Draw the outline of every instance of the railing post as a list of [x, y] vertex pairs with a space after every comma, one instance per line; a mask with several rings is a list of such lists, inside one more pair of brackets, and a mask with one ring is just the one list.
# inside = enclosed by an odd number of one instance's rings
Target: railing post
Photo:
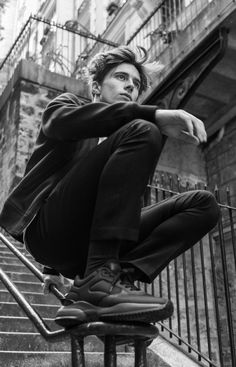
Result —
[[135, 339], [135, 367], [147, 367], [146, 349], [146, 344], [144, 339]]
[[117, 367], [117, 363], [116, 346], [116, 341], [115, 336], [107, 335], [105, 336], [104, 355], [104, 367]]
[[79, 338], [72, 335], [71, 338], [71, 359], [72, 367], [85, 367], [84, 347], [84, 338]]

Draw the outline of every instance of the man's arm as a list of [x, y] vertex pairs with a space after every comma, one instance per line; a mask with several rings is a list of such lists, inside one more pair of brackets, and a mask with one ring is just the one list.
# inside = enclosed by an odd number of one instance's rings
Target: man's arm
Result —
[[70, 94], [65, 94], [58, 97], [49, 103], [43, 115], [42, 129], [45, 135], [50, 138], [58, 140], [76, 140], [80, 139], [104, 136], [108, 136], [127, 123], [138, 118], [145, 119], [154, 123], [155, 123], [155, 115], [156, 107], [154, 106], [140, 105], [134, 102], [120, 102], [113, 104], [108, 104], [100, 102], [85, 104], [87, 105], [79, 105], [79, 101], [77, 103], [74, 95], [72, 99]]
[[95, 137], [108, 136], [127, 123], [137, 118], [144, 119], [156, 124], [159, 128], [162, 134], [170, 137], [174, 137], [188, 142], [197, 144], [206, 142], [207, 136], [203, 122], [185, 111], [181, 110], [158, 110], [156, 106], [140, 105], [134, 102], [121, 102], [113, 104], [108, 104], [100, 102], [86, 104], [81, 106], [79, 100], [76, 96], [67, 93], [58, 97], [49, 103], [43, 115], [43, 121], [42, 128], [45, 135], [50, 138], [58, 140], [75, 140]]
[[187, 112], [183, 110], [156, 110], [155, 114], [155, 118], [157, 125], [162, 133], [162, 134], [167, 136], [176, 138], [184, 141], [198, 145], [198, 144], [203, 143], [207, 141], [207, 136], [203, 122], [194, 116]]

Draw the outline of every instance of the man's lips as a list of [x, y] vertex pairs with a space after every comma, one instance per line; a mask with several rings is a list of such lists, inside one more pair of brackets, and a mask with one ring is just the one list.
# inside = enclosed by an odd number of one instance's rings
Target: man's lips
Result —
[[132, 101], [132, 97], [128, 94], [122, 93], [119, 94], [124, 97], [125, 97], [131, 101]]

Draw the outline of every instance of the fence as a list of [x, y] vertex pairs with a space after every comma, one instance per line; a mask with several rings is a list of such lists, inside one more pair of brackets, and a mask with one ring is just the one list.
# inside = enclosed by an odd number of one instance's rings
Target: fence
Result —
[[[162, 0], [159, 4], [128, 40], [126, 43], [132, 47], [137, 45], [142, 46], [148, 50], [151, 58], [155, 60], [160, 59], [165, 66], [160, 77], [161, 79], [168, 72], [172, 64], [179, 58], [183, 58], [183, 56], [195, 46], [196, 40], [200, 39], [209, 31], [212, 24], [217, 20], [219, 21], [230, 8], [235, 9], [235, 0], [227, 0], [223, 1], [219, 0]], [[167, 53], [164, 57], [164, 52], [168, 49]], [[174, 41], [179, 39], [175, 45]]]
[[[117, 43], [101, 38], [103, 37], [93, 35], [90, 31], [85, 31], [83, 26], [77, 21], [67, 21], [64, 25], [36, 16], [30, 16], [5, 58], [0, 66], [1, 75], [0, 80], [0, 92], [4, 88], [11, 77], [18, 62], [23, 58], [30, 60], [54, 72], [79, 79], [83, 77], [88, 61], [95, 53], [109, 49], [118, 45]], [[149, 52], [150, 57], [155, 60], [161, 58], [162, 53], [167, 49], [169, 50], [168, 58], [164, 60], [165, 68], [162, 72], [160, 78], [163, 77], [170, 67], [171, 61], [176, 60], [179, 55], [184, 54], [187, 49], [191, 49], [201, 33], [203, 36], [207, 29], [218, 16], [219, 20], [226, 10], [235, 5], [235, 0], [226, 0], [222, 2], [219, 0], [163, 0], [125, 43], [133, 47], [137, 45], [145, 47]], [[204, 29], [197, 24], [194, 23], [197, 18], [202, 16], [204, 20]], [[179, 43], [177, 47], [173, 47], [174, 41], [183, 35], [185, 34], [184, 41]], [[123, 6], [129, 6], [129, 2], [125, 0]]]
[[[144, 285], [147, 291], [158, 296], [171, 298], [175, 305], [174, 316], [166, 322], [161, 323], [161, 330], [164, 337], [176, 344], [184, 351], [200, 362], [205, 366], [216, 367], [236, 367], [236, 348], [235, 344], [236, 336], [236, 250], [235, 233], [236, 223], [235, 219], [236, 209], [230, 202], [230, 194], [228, 189], [226, 195], [226, 203], [221, 203], [219, 190], [215, 189], [215, 194], [221, 209], [222, 215], [217, 227], [192, 248], [171, 262], [162, 272], [151, 286]], [[149, 186], [145, 198], [145, 205], [157, 202], [173, 195], [181, 190], [180, 185], [174, 189], [171, 179], [169, 189], [164, 189], [162, 185]]]
[[118, 45], [115, 43], [95, 36], [88, 31], [81, 30], [77, 21], [67, 21], [64, 25], [42, 18], [35, 16], [30, 16], [8, 53], [2, 62], [0, 66], [1, 77], [0, 82], [0, 92], [2, 91], [10, 79], [14, 71], [16, 66], [21, 59], [25, 59], [30, 60], [40, 65], [53, 72], [78, 79], [83, 76], [88, 59], [88, 55], [95, 45], [102, 45], [105, 50]]

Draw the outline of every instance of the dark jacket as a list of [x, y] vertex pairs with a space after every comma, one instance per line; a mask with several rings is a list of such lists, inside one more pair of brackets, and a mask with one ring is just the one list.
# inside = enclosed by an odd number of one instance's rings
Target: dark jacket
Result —
[[140, 105], [133, 102], [119, 102], [114, 104], [98, 103], [92, 103], [86, 104], [73, 94], [68, 93], [64, 93], [53, 100], [48, 104], [43, 114], [41, 127], [35, 145], [34, 150], [27, 164], [23, 178], [10, 194], [5, 203], [2, 211], [0, 215], [0, 224], [7, 232], [23, 243], [23, 232], [35, 216], [53, 189], [62, 178], [70, 169], [73, 165], [73, 163], [98, 144], [98, 137], [108, 136], [127, 123], [135, 119], [139, 118], [154, 122], [155, 106]]

